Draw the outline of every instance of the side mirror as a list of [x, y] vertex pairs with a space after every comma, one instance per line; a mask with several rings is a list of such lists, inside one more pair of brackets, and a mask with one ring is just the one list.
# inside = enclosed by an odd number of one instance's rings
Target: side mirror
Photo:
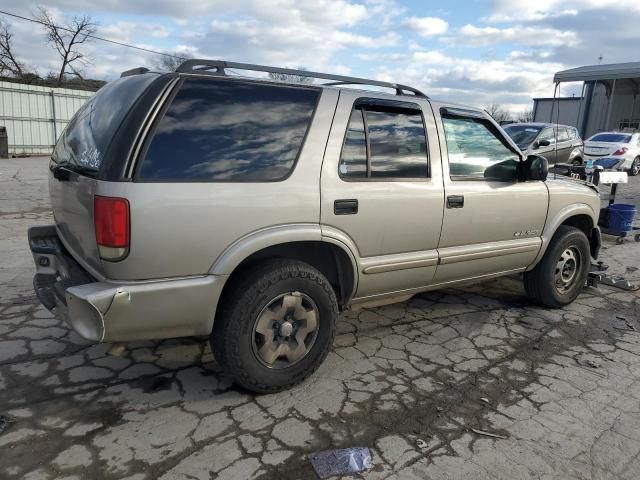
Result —
[[546, 147], [550, 145], [552, 143], [547, 139], [542, 139], [538, 141], [537, 142], [538, 147]]
[[529, 155], [522, 164], [522, 174], [521, 178], [525, 181], [544, 181], [547, 179], [549, 168], [548, 161], [545, 157], [537, 155]]

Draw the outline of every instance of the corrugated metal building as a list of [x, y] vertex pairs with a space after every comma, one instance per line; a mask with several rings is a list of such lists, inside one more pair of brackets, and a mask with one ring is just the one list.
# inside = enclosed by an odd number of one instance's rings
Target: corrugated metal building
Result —
[[94, 92], [61, 88], [56, 88], [0, 81], [0, 126], [6, 126], [8, 137], [9, 155], [25, 155], [50, 154], [55, 143], [69, 121], [78, 109], [92, 96]]
[[614, 130], [640, 130], [640, 62], [617, 64], [584, 66], [555, 73], [554, 82], [558, 85], [569, 82], [583, 82], [582, 96], [575, 98], [555, 98], [555, 104], [553, 98], [534, 99], [534, 117], [535, 121], [564, 123], [578, 128], [584, 139], [598, 132]]

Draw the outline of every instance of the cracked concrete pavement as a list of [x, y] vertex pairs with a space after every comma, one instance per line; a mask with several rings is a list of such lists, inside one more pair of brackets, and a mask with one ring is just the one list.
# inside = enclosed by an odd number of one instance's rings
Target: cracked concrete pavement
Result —
[[[51, 223], [46, 184], [46, 161], [42, 159], [0, 160], [0, 367], [0, 479], [174, 479], [315, 478], [306, 455], [319, 450], [363, 446], [371, 448], [373, 467], [360, 476], [373, 479], [638, 479], [640, 468], [640, 294], [611, 288], [586, 289], [576, 302], [561, 310], [542, 309], [526, 303], [519, 280], [510, 277], [473, 286], [419, 295], [406, 303], [343, 313], [332, 352], [316, 374], [299, 386], [275, 395], [256, 396], [233, 387], [217, 366], [204, 337], [130, 343], [121, 357], [108, 356], [109, 345], [90, 345], [39, 305], [31, 289], [32, 262], [25, 239], [29, 225]], [[608, 239], [601, 258], [617, 272], [639, 281], [640, 243], [628, 242], [620, 246]], [[631, 201], [639, 201], [640, 178], [622, 190]]]

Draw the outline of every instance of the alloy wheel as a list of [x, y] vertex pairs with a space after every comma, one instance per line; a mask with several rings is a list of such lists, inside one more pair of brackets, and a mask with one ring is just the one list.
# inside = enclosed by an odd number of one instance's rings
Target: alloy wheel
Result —
[[268, 368], [279, 369], [287, 368], [301, 361], [310, 351], [317, 337], [318, 329], [319, 312], [316, 305], [310, 297], [300, 292], [290, 292], [280, 295], [270, 301], [259, 314], [254, 322], [252, 343], [253, 351], [259, 361]]

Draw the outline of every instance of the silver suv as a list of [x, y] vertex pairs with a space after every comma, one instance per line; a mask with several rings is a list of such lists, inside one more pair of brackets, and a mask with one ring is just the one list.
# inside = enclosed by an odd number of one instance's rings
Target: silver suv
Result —
[[[509, 274], [523, 273], [525, 289], [532, 302], [558, 308], [574, 300], [584, 285], [591, 257], [597, 257], [600, 241], [597, 218], [601, 202], [593, 186], [569, 180], [547, 180], [547, 160], [538, 156], [524, 157], [518, 147], [483, 110], [434, 101], [412, 87], [355, 78], [210, 60], [189, 60], [174, 73], [160, 74], [138, 69], [103, 87], [74, 117], [56, 145], [50, 164], [49, 189], [56, 225], [31, 227], [28, 238], [37, 269], [33, 285], [42, 304], [63, 316], [82, 337], [99, 343], [198, 335], [208, 335], [217, 360], [241, 386], [257, 392], [277, 391], [302, 380], [317, 368], [331, 348], [338, 312], [352, 305], [389, 303], [409, 298], [416, 293]], [[229, 68], [324, 79], [324, 84], [304, 84], [226, 75]], [[363, 85], [392, 89], [391, 93], [352, 87]]]

